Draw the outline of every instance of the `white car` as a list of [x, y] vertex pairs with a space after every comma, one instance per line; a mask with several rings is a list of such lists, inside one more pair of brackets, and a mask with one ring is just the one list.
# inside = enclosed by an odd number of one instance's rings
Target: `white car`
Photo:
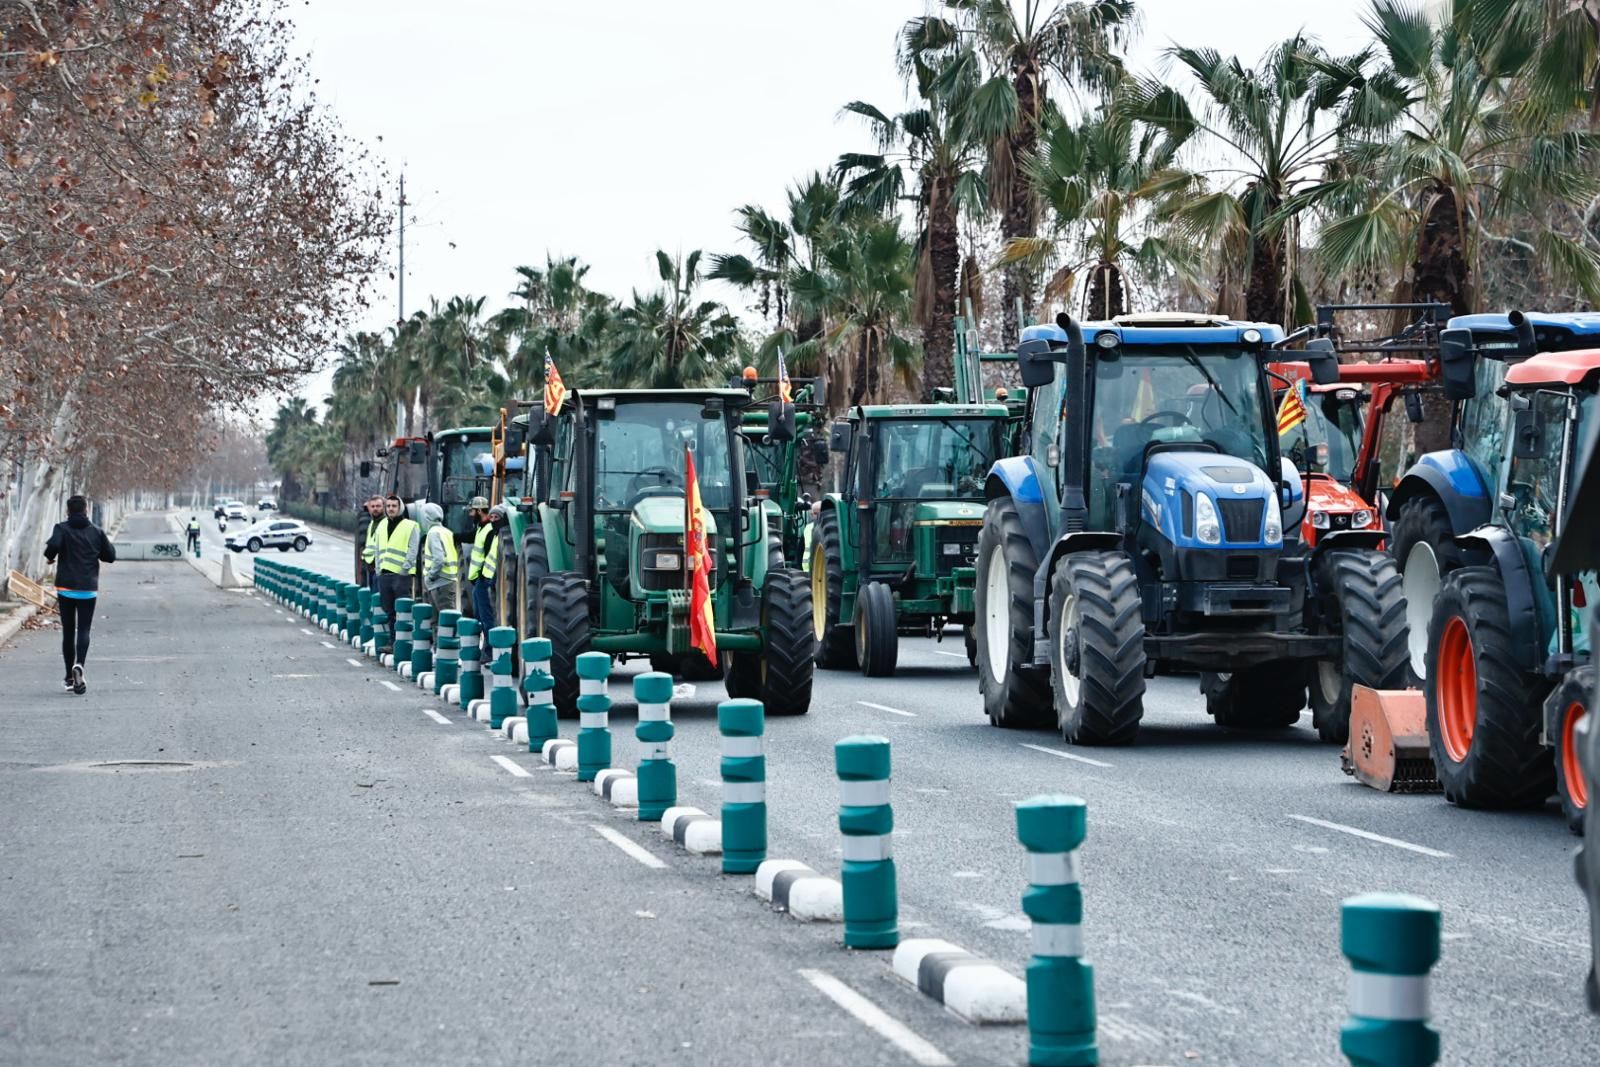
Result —
[[229, 501], [226, 506], [226, 512], [225, 516], [228, 520], [249, 521], [249, 516], [243, 502], [239, 501]]
[[274, 518], [258, 522], [236, 533], [231, 532], [226, 535], [225, 546], [234, 552], [249, 551], [258, 552], [265, 548], [275, 547], [282, 551], [305, 551], [312, 542], [311, 530], [303, 523], [292, 519]]
[[263, 498], [257, 502], [257, 511], [275, 511], [277, 508], [275, 501], [271, 498]]

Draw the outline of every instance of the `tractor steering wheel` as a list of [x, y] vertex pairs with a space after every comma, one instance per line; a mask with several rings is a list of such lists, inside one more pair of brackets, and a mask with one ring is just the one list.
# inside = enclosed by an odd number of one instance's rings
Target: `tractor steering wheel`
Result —
[[1140, 426], [1158, 420], [1168, 420], [1172, 426], [1183, 425], [1194, 425], [1188, 416], [1182, 412], [1170, 409], [1163, 409], [1152, 413], [1139, 421]]
[[[645, 494], [646, 489], [665, 489], [679, 495], [683, 493], [682, 487], [671, 484], [678, 476], [673, 469], [663, 465], [647, 467], [635, 473], [630, 479], [626, 488], [629, 507]], [[654, 479], [653, 484], [646, 485], [647, 476]]]

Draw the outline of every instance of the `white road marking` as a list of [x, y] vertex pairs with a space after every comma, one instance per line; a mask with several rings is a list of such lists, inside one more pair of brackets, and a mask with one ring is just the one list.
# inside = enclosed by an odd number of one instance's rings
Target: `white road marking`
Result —
[[1372, 841], [1411, 851], [1436, 858], [1455, 858], [1450, 853], [1353, 827], [1312, 817], [1290, 813], [1288, 817], [1297, 821]]
[[644, 865], [654, 869], [663, 869], [668, 865], [656, 856], [612, 827], [594, 825], [594, 830], [621, 850]]
[[393, 691], [398, 692], [402, 691], [401, 687], [390, 681], [386, 680], [380, 680], [380, 684]]
[[515, 777], [532, 777], [532, 773], [506, 756], [499, 755], [489, 757]]
[[857, 701], [858, 704], [866, 707], [904, 717], [917, 717], [917, 713], [907, 711], [868, 701]]
[[309, 636], [315, 636], [315, 632], [307, 628], [300, 628], [300, 632]]
[[346, 662], [352, 666], [360, 668], [366, 666], [363, 662], [354, 658], [347, 658]]
[[966, 660], [967, 658], [966, 653], [957, 653], [944, 650], [935, 649], [933, 653]]
[[321, 641], [320, 644], [324, 647], [330, 649], [334, 649], [336, 646], [326, 641]]
[[822, 993], [862, 1023], [898, 1047], [917, 1063], [929, 1067], [943, 1067], [954, 1062], [932, 1044], [889, 1015], [875, 1004], [829, 973], [811, 969], [801, 969], [797, 972]]
[[295, 673], [287, 674], [274, 674], [270, 676], [275, 679], [305, 679], [319, 677], [315, 674]]
[[439, 724], [450, 725], [452, 720], [429, 708], [422, 708], [423, 713]]
[[1021, 747], [1102, 768], [1112, 768], [1112, 764], [1058, 749], [1027, 743], [1020, 743]]

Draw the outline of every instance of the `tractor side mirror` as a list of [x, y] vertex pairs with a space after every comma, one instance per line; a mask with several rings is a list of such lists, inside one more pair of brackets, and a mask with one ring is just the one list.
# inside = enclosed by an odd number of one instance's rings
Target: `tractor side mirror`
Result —
[[1425, 414], [1421, 393], [1415, 390], [1408, 390], [1403, 395], [1407, 420], [1413, 424], [1421, 424], [1425, 419]]
[[775, 399], [768, 404], [768, 437], [775, 442], [786, 442], [795, 438], [796, 426], [796, 414], [794, 404]]
[[1471, 331], [1466, 329], [1446, 329], [1439, 333], [1439, 347], [1444, 393], [1449, 400], [1466, 400], [1475, 397], [1474, 356]]
[[525, 448], [527, 429], [526, 424], [515, 422], [507, 425], [504, 448], [505, 454], [508, 458], [522, 454]]
[[363, 479], [370, 478], [372, 473], [372, 465], [371, 461], [362, 460], [359, 465], [359, 477]]
[[1513, 421], [1513, 454], [1515, 458], [1532, 460], [1542, 458], [1545, 450], [1545, 427], [1540, 411], [1530, 408], [1514, 412]]
[[528, 411], [527, 435], [528, 439], [535, 447], [554, 445], [554, 422], [542, 406], [535, 406]]
[[1085, 357], [1085, 352], [1081, 329], [1073, 318], [1065, 313], [1059, 313], [1056, 320], [1057, 326], [1067, 335], [1066, 344], [1056, 347], [1049, 338], [1030, 338], [1019, 343], [1017, 353], [1020, 373], [1023, 385], [1030, 389], [1046, 387], [1053, 382], [1055, 375], [1054, 364]]
[[830, 429], [830, 435], [828, 445], [829, 451], [835, 453], [848, 453], [854, 431], [849, 423], [841, 421], [833, 424]]
[[818, 436], [810, 442], [811, 454], [812, 461], [819, 467], [825, 466], [829, 462], [830, 454], [829, 444]]
[[414, 441], [409, 443], [407, 450], [407, 463], [417, 465], [426, 465], [428, 458], [428, 452], [427, 443], [420, 441]]
[[747, 470], [745, 473], [745, 489], [747, 497], [754, 497], [761, 487], [758, 473], [752, 470]]
[[1339, 382], [1339, 361], [1337, 351], [1331, 339], [1325, 338], [1314, 338], [1307, 342], [1305, 350], [1306, 361], [1309, 365], [1314, 382], [1319, 385], [1330, 385]]

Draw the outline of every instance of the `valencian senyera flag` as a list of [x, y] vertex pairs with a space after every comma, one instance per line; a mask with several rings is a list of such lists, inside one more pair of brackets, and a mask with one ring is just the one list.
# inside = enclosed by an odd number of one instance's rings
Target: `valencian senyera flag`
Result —
[[708, 543], [709, 516], [702, 504], [692, 452], [687, 452], [685, 488], [686, 506], [685, 566], [689, 569], [691, 594], [689, 609], [690, 646], [701, 650], [714, 667], [717, 663], [714, 617], [709, 590], [709, 578], [713, 558]]
[[567, 393], [566, 387], [552, 358], [547, 350], [544, 356], [544, 407], [548, 415], [555, 416], [561, 407]]
[[1304, 383], [1296, 382], [1286, 390], [1277, 414], [1277, 431], [1280, 437], [1286, 434], [1306, 419], [1308, 414], [1301, 392]]
[[793, 402], [791, 384], [783, 354], [781, 349], [778, 353], [777, 373], [778, 385], [778, 394], [781, 401], [786, 404]]

